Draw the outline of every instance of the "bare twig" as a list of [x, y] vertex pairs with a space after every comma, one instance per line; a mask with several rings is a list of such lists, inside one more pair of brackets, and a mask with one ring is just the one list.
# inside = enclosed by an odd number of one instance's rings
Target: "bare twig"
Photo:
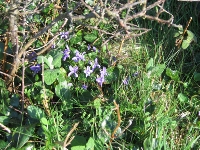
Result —
[[11, 133], [11, 130], [7, 127], [4, 125], [0, 123], [0, 126], [1, 128], [9, 133]]
[[[74, 124], [74, 125], [67, 135], [64, 142], [64, 141], [63, 148], [66, 148], [71, 142], [74, 139], [74, 136], [70, 138], [71, 135], [77, 127], [78, 126], [79, 122]], [[70, 139], [69, 139], [70, 138]]]

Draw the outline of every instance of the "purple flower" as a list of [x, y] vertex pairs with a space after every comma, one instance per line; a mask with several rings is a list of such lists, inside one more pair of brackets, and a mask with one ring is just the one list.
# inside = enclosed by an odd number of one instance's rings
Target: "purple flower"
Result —
[[98, 67], [99, 69], [100, 67], [100, 65], [98, 63], [98, 59], [96, 57], [93, 65], [93, 63], [89, 63], [92, 65], [92, 70], [93, 70]]
[[36, 74], [40, 71], [41, 71], [41, 67], [38, 63], [36, 66], [31, 66], [30, 68], [33, 72], [33, 76]]
[[128, 78], [130, 77], [127, 77], [123, 80], [122, 81], [124, 85], [128, 85], [130, 79]]
[[107, 75], [106, 67], [102, 67], [104, 68], [100, 71], [101, 77], [105, 77], [103, 76]]
[[90, 70], [90, 66], [86, 66], [88, 67], [84, 70], [84, 72], [86, 75], [86, 77], [90, 76], [90, 75], [93, 71], [94, 70]]
[[61, 39], [64, 38], [64, 39], [68, 39], [69, 37], [69, 32], [61, 32], [60, 35]]
[[82, 88], [85, 90], [87, 90], [88, 86], [84, 84], [83, 83]]
[[80, 61], [81, 60], [85, 61], [83, 60], [85, 60], [84, 57], [85, 52], [81, 53], [77, 50], [75, 52], [77, 53], [75, 54], [76, 56], [71, 59], [74, 60], [76, 62]]
[[91, 47], [88, 43], [87, 49], [90, 50], [91, 48]]
[[97, 48], [93, 46], [93, 49], [95, 53], [97, 50]]
[[96, 78], [97, 83], [102, 87], [102, 85], [104, 81], [104, 77], [100, 76], [101, 77]]
[[52, 44], [51, 47], [53, 49], [55, 49], [56, 45], [54, 44]]
[[65, 59], [68, 58], [70, 57], [69, 53], [70, 55], [70, 50], [68, 46], [69, 45], [67, 45], [65, 50], [63, 52], [64, 56], [63, 57], [63, 61], [67, 60]]
[[69, 72], [68, 76], [71, 76], [73, 73], [75, 77], [78, 77], [77, 70], [78, 72], [78, 66], [73, 66], [75, 67], [69, 66], [70, 74]]
[[37, 54], [34, 50], [33, 52], [29, 53], [27, 57], [27, 59], [31, 62], [37, 59]]
[[136, 72], [132, 74], [133, 77], [137, 77], [139, 74], [140, 73]]

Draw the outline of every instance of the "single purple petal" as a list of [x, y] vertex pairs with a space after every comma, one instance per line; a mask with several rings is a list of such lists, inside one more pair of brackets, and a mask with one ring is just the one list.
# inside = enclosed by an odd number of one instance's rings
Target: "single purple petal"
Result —
[[30, 68], [33, 72], [33, 76], [36, 74], [40, 71], [41, 71], [41, 67], [38, 63], [36, 66], [31, 66]]
[[85, 90], [87, 90], [88, 86], [84, 84], [83, 83], [82, 88]]
[[139, 74], [140, 73], [136, 72], [132, 74], [133, 77], [137, 77]]
[[34, 51], [33, 51], [27, 55], [27, 59], [31, 62], [37, 59], [37, 53]]
[[91, 47], [88, 43], [87, 49], [90, 50], [91, 48]]
[[96, 53], [97, 49], [97, 48], [93, 46], [93, 49]]
[[106, 67], [102, 67], [104, 68], [100, 71], [101, 76], [104, 77], [106, 75], [107, 75]]
[[96, 80], [101, 87], [102, 87], [102, 85], [104, 81], [104, 77], [99, 76], [101, 77], [96, 78]]
[[94, 70], [96, 68], [100, 68], [100, 65], [98, 64], [98, 60], [99, 59], [95, 58], [94, 65], [92, 65], [92, 69]]
[[127, 77], [123, 80], [122, 81], [124, 85], [128, 85], [130, 79], [128, 78], [130, 77]]
[[63, 53], [64, 57], [63, 55], [63, 61], [65, 61], [67, 57], [68, 59], [70, 56], [70, 50], [67, 44], [65, 51], [64, 49]]

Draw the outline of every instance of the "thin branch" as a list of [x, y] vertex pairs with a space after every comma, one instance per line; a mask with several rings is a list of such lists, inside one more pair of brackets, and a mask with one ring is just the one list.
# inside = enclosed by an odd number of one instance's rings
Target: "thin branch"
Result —
[[[75, 129], [76, 129], [79, 123], [79, 122], [74, 124], [74, 125], [67, 135], [65, 139], [64, 144], [63, 144], [63, 148], [66, 148], [66, 146], [68, 146], [71, 142], [73, 140], [74, 136], [70, 138], [71, 134], [74, 132]], [[69, 138], [70, 138], [70, 139]]]

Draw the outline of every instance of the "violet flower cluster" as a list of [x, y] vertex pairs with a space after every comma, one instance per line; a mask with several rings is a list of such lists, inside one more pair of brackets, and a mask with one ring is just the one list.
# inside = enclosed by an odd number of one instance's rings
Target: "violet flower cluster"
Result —
[[[94, 72], [96, 68], [100, 68], [101, 67], [98, 62], [98, 60], [96, 57], [94, 61], [90, 61], [89, 64], [91, 65], [86, 66], [86, 69], [85, 67], [84, 72], [86, 76], [86, 78], [90, 76]], [[102, 67], [104, 68], [100, 70], [100, 76], [97, 77], [96, 80], [98, 84], [102, 87], [102, 85], [105, 80], [105, 76], [107, 75], [106, 68], [107, 67]], [[72, 59], [74, 62], [85, 61], [85, 53], [87, 52], [84, 52], [82, 53], [77, 50], [75, 51], [75, 55]], [[77, 67], [79, 66], [69, 66], [70, 73], [69, 71], [68, 76], [75, 75], [73, 76], [78, 77], [78, 73], [77, 73], [79, 68]], [[66, 48], [63, 52], [63, 61], [65, 61], [67, 57], [68, 59], [70, 56], [70, 50], [68, 46], [66, 46]], [[87, 85], [84, 84], [82, 87], [83, 89], [87, 89]], [[91, 48], [90, 44], [89, 46], [88, 44], [88, 50], [92, 49]], [[93, 50], [96, 51], [98, 50], [93, 46]]]

